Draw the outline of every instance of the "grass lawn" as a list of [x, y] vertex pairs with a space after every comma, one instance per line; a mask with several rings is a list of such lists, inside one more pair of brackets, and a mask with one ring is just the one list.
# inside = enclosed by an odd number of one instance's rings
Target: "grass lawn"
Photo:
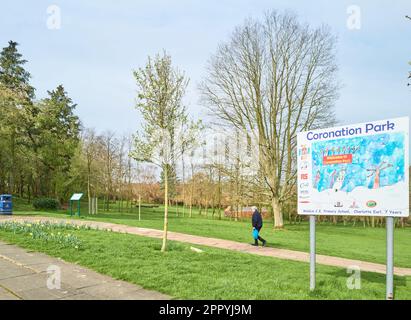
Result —
[[[359, 226], [324, 224], [317, 224], [317, 253], [385, 264], [386, 258], [385, 248], [386, 244], [385, 235], [385, 228], [365, 228]], [[226, 239], [242, 242], [252, 242], [250, 222], [246, 221], [236, 221], [222, 220], [200, 217], [197, 213], [191, 218], [181, 216], [181, 207], [178, 218], [172, 207], [169, 216], [169, 230], [179, 232], [196, 235]], [[309, 227], [307, 221], [300, 224], [286, 225], [284, 230], [273, 230], [271, 225], [268, 221], [262, 230], [261, 235], [268, 240], [268, 246], [309, 252]], [[163, 208], [142, 208], [142, 221], [138, 221], [138, 213], [101, 213], [97, 215], [82, 215], [82, 219], [101, 221], [158, 229], [163, 229]], [[396, 228], [395, 233], [395, 265], [401, 267], [411, 267], [411, 228]], [[21, 211], [14, 214], [37, 215], [67, 217], [66, 212], [43, 212]]]
[[[159, 291], [170, 295], [178, 299], [385, 299], [385, 276], [372, 273], [361, 273], [361, 290], [348, 290], [346, 283], [349, 276], [344, 269], [322, 266], [317, 267], [317, 289], [314, 293], [309, 293], [309, 264], [266, 257], [262, 257], [206, 247], [201, 247], [204, 253], [197, 253], [190, 250], [190, 245], [169, 241], [169, 252], [161, 253], [161, 240], [106, 231], [53, 229], [47, 232], [56, 232], [69, 233], [78, 238], [82, 244], [80, 248], [64, 247], [57, 243], [40, 239], [34, 239], [27, 233], [16, 233], [0, 230], [0, 239], [29, 249], [46, 253], [90, 268], [113, 277], [141, 285], [145, 288]], [[411, 278], [395, 277], [395, 299], [411, 299]]]

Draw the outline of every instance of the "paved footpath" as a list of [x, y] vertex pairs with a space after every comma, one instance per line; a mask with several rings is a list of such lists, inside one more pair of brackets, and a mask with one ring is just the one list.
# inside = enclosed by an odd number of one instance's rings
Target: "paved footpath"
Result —
[[[309, 262], [309, 253], [304, 252], [268, 247], [254, 247], [249, 244], [226, 240], [192, 235], [174, 232], [168, 232], [168, 239], [176, 241], [225, 249], [246, 253], [304, 262]], [[72, 223], [78, 225], [87, 225], [93, 228], [104, 229], [108, 229], [114, 232], [126, 233], [155, 238], [162, 238], [162, 230], [143, 228], [111, 223], [96, 221], [57, 218], [33, 216], [2, 216], [0, 221], [14, 220], [27, 221], [47, 221], [59, 223], [60, 222]], [[385, 274], [386, 270], [386, 265], [331, 256], [320, 255], [316, 255], [316, 261], [318, 264], [345, 268], [358, 266], [362, 272], [372, 272]], [[394, 267], [394, 274], [401, 276], [411, 276], [411, 268], [406, 268]]]
[[[108, 299], [112, 300], [116, 299], [125, 300], [131, 299], [135, 300], [156, 299], [170, 299], [170, 297], [154, 291], [146, 290], [139, 286], [123, 281], [116, 280], [108, 276], [102, 275], [89, 269], [40, 253], [34, 252], [30, 252], [17, 246], [5, 243], [0, 241], [0, 300], [104, 300]], [[55, 288], [58, 282], [54, 281], [59, 274], [54, 270], [59, 270], [61, 280], [59, 289]]]

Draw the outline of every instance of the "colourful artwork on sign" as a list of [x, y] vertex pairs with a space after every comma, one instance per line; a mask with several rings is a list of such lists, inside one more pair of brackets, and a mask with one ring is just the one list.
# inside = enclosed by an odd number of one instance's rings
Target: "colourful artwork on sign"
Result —
[[322, 191], [328, 189], [332, 189], [349, 192], [360, 186], [366, 187], [370, 189], [374, 189], [395, 184], [400, 181], [404, 181], [405, 164], [404, 149], [404, 133], [397, 133], [393, 134], [384, 134], [367, 136], [355, 138], [348, 138], [312, 143], [312, 175], [314, 179], [313, 183], [318, 191]]

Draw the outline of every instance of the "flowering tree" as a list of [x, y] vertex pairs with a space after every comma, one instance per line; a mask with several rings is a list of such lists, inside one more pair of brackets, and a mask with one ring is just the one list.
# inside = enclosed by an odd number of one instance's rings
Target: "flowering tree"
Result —
[[138, 161], [153, 163], [162, 169], [164, 188], [164, 226], [163, 241], [161, 251], [166, 251], [168, 223], [169, 187], [169, 177], [170, 169], [175, 167], [177, 159], [181, 154], [181, 149], [189, 150], [195, 144], [197, 133], [202, 123], [195, 123], [188, 120], [187, 111], [182, 101], [188, 82], [184, 74], [177, 69], [172, 67], [171, 57], [164, 52], [162, 56], [158, 55], [153, 59], [149, 58], [145, 68], [138, 69], [134, 74], [138, 87], [137, 109], [141, 111], [144, 122], [142, 129], [134, 137], [134, 149], [131, 155]]

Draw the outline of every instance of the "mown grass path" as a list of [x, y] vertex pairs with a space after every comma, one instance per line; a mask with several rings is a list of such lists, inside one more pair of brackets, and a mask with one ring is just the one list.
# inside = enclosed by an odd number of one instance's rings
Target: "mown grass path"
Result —
[[[192, 235], [174, 232], [168, 232], [168, 239], [175, 241], [224, 249], [263, 256], [272, 257], [289, 260], [304, 262], [309, 262], [309, 254], [305, 252], [269, 247], [254, 247], [248, 244], [227, 240]], [[0, 221], [30, 221], [34, 222], [37, 221], [62, 222], [71, 223], [77, 225], [87, 225], [95, 229], [108, 229], [114, 232], [133, 234], [143, 236], [154, 238], [162, 238], [162, 231], [158, 230], [105, 222], [57, 218], [36, 216], [2, 216]], [[346, 268], [354, 266], [358, 266], [363, 271], [385, 274], [386, 269], [385, 265], [363, 261], [330, 256], [322, 255], [317, 255], [316, 260], [318, 264], [337, 267]], [[406, 268], [394, 267], [394, 274], [401, 276], [411, 276], [411, 268]]]

